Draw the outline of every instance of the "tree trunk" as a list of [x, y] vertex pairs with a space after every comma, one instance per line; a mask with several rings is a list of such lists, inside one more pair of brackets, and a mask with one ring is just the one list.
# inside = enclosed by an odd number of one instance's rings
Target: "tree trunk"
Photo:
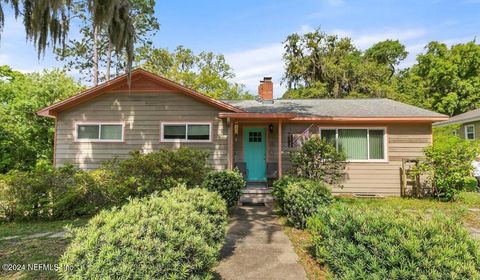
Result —
[[107, 54], [106, 71], [106, 80], [109, 81], [111, 77], [110, 76], [111, 67], [112, 59], [112, 45], [110, 41], [109, 41], [108, 45]]
[[98, 32], [97, 27], [94, 26], [93, 29], [93, 85], [96, 86], [98, 85], [99, 79], [99, 63], [98, 44], [97, 42], [98, 38]]

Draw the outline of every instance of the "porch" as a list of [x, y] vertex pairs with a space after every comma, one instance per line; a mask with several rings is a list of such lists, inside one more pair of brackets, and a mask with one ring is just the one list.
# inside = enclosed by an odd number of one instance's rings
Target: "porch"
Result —
[[272, 181], [282, 176], [282, 133], [283, 125], [282, 118], [273, 118], [269, 119], [244, 116], [244, 119], [228, 119], [229, 127], [229, 140], [228, 144], [229, 152], [229, 169], [237, 168], [242, 174], [247, 182], [247, 186], [251, 188], [261, 188], [270, 186]]

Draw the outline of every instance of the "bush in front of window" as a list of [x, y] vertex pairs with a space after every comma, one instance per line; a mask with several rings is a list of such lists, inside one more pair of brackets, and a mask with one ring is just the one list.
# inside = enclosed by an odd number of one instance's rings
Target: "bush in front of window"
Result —
[[158, 151], [146, 154], [138, 152], [132, 152], [130, 158], [121, 160], [115, 159], [105, 162], [101, 169], [105, 170], [104, 188], [110, 189], [113, 197], [118, 205], [126, 201], [128, 197], [140, 197], [172, 188], [180, 184], [184, 184], [190, 188], [201, 185], [206, 175], [210, 170], [207, 164], [208, 153], [206, 151], [183, 148], [183, 147], [175, 150], [169, 149], [162, 149]]
[[207, 174], [202, 186], [210, 191], [218, 192], [226, 202], [228, 207], [232, 207], [236, 205], [241, 195], [241, 189], [246, 186], [246, 182], [241, 174], [236, 170], [225, 170], [221, 171], [213, 171]]
[[458, 193], [465, 190], [465, 178], [471, 176], [473, 169], [472, 163], [479, 151], [478, 142], [463, 140], [456, 136], [444, 134], [435, 135], [433, 144], [425, 149], [426, 159], [419, 164], [419, 172], [426, 174], [428, 178], [428, 182], [431, 186], [431, 193], [434, 197], [445, 200], [454, 200]]
[[102, 212], [92, 218], [85, 227], [73, 229], [70, 233], [72, 240], [60, 261], [61, 274], [64, 279], [213, 279], [212, 270], [218, 259], [225, 237], [227, 221], [226, 204], [218, 194], [202, 189], [189, 189], [178, 187], [164, 192], [159, 196], [153, 196], [140, 199], [134, 199], [122, 207]]
[[308, 228], [313, 236], [313, 247], [316, 259], [323, 265], [327, 265], [333, 279], [480, 279], [480, 249], [479, 244], [462, 225], [461, 221], [438, 214], [424, 213], [387, 207], [356, 206], [343, 204], [339, 204], [329, 207], [320, 209], [318, 213], [308, 220]]
[[346, 155], [341, 151], [337, 151], [335, 146], [317, 136], [313, 136], [304, 143], [298, 151], [294, 151], [290, 153], [290, 159], [293, 166], [294, 173], [296, 176], [308, 179], [320, 181], [330, 184], [336, 184], [340, 182], [343, 176], [343, 173], [346, 167]]
[[302, 179], [288, 181], [288, 182], [282, 192], [283, 193], [282, 202], [282, 211], [286, 216], [288, 221], [295, 227], [301, 229], [305, 228], [307, 219], [318, 211], [319, 209], [329, 205], [334, 201], [330, 188], [324, 183], [317, 181]]

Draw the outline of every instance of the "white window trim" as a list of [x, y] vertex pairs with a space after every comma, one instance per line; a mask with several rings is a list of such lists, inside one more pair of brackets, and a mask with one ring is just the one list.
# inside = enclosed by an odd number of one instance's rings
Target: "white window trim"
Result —
[[383, 148], [384, 146], [384, 159], [377, 159], [357, 160], [351, 159], [347, 160], [348, 162], [357, 163], [365, 162], [366, 163], [386, 163], [389, 161], [388, 158], [388, 138], [387, 127], [331, 127], [325, 126], [327, 127], [319, 127], [319, 135], [321, 138], [321, 133], [322, 129], [327, 130], [335, 130], [335, 137], [336, 137], [335, 141], [337, 150], [338, 150], [338, 130], [341, 129], [352, 129], [367, 130], [367, 156], [370, 157], [369, 131], [370, 130], [383, 130], [384, 134], [382, 135], [384, 135], [383, 139], [384, 143]]
[[[212, 142], [212, 123], [210, 122], [161, 122], [160, 133], [160, 142], [171, 143], [208, 143]], [[188, 125], [208, 125], [209, 127], [209, 139], [207, 140], [197, 140], [187, 139], [188, 137]], [[167, 125], [184, 125], [186, 126], [186, 130], [185, 139], [164, 139], [164, 126]]]
[[[124, 142], [125, 132], [125, 123], [121, 122], [75, 122], [74, 127], [75, 125], [74, 137], [74, 141], [77, 142], [108, 142]], [[100, 139], [101, 131], [101, 126], [104, 125], [120, 125], [122, 126], [121, 139]], [[98, 125], [99, 127], [99, 138], [97, 139], [79, 139], [78, 136], [78, 127], [81, 125]]]
[[[466, 140], [474, 140], [476, 139], [475, 126], [474, 124], [469, 124], [471, 125], [467, 125], [464, 127], [465, 137]], [[469, 127], [473, 128], [473, 139], [469, 139], [468, 136], [468, 128], [471, 128]]]

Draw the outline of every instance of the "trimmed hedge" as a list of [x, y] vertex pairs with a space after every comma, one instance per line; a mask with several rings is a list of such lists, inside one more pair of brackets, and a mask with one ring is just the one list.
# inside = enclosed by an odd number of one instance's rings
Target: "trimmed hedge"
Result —
[[328, 186], [321, 182], [317, 182], [309, 180], [298, 180], [292, 182], [284, 189], [283, 206], [283, 211], [286, 215], [289, 222], [295, 227], [301, 229], [305, 228], [306, 224], [308, 218], [317, 212], [317, 210], [332, 203], [334, 199]]
[[207, 174], [202, 186], [208, 190], [218, 192], [226, 202], [229, 208], [236, 205], [241, 195], [241, 189], [246, 186], [246, 182], [243, 178], [241, 174], [236, 170], [227, 170], [223, 171], [213, 171]]
[[467, 230], [462, 227], [461, 222], [448, 217], [408, 211], [389, 208], [378, 208], [354, 207], [340, 204], [333, 207], [323, 208], [314, 216], [309, 219], [308, 226], [313, 235], [315, 254], [318, 261], [327, 265], [334, 279], [480, 279], [480, 250], [479, 243], [472, 238]]
[[212, 279], [212, 269], [216, 263], [224, 240], [227, 222], [227, 214], [225, 202], [218, 194], [202, 189], [187, 189], [183, 187], [178, 187], [162, 193], [162, 195], [132, 200], [121, 208], [116, 208], [110, 211], [103, 211], [89, 221], [86, 227], [71, 230], [72, 241], [60, 261], [61, 275], [67, 279]]

